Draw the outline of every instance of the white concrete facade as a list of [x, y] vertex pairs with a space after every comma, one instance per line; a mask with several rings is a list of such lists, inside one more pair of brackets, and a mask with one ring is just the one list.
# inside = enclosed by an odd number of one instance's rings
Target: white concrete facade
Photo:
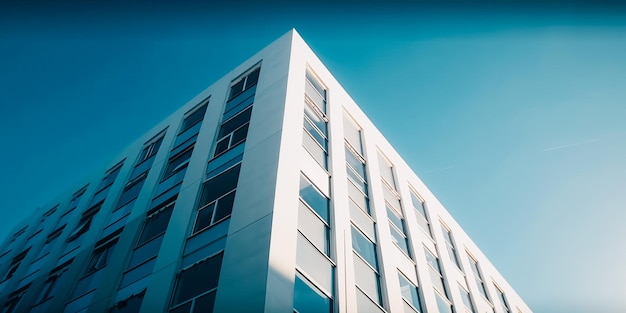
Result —
[[[296, 32], [292, 30], [231, 71], [132, 144], [105, 168], [97, 170], [91, 179], [64, 194], [15, 228], [14, 236], [6, 239], [0, 251], [0, 305], [9, 312], [294, 312], [425, 312], [530, 313], [530, 309], [369, 120]], [[103, 187], [117, 164], [122, 164], [110, 185]], [[205, 105], [207, 110], [194, 125], [186, 124], [195, 117]], [[362, 170], [346, 165], [347, 158], [362, 163]], [[424, 202], [423, 211], [417, 208], [414, 199]], [[71, 201], [84, 185], [82, 197]], [[448, 241], [443, 228], [452, 236]]]

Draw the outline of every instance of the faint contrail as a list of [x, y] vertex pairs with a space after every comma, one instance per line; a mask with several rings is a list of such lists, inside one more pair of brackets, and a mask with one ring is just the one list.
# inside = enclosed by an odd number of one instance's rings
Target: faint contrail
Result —
[[574, 146], [590, 143], [599, 141], [601, 139], [596, 139], [592, 140], [583, 142], [576, 143], [564, 145], [550, 148], [543, 149], [542, 151], [544, 152], [554, 150], [571, 147]]

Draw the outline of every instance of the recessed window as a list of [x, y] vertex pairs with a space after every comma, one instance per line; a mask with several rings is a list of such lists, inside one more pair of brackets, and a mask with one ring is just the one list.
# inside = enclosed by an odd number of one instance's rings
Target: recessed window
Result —
[[109, 262], [114, 250], [117, 240], [114, 240], [101, 247], [97, 247], [92, 255], [88, 264], [85, 276], [87, 276], [106, 267]]
[[322, 194], [305, 176], [301, 175], [300, 178], [300, 198], [314, 211], [325, 221], [328, 222], [329, 220], [329, 199]]
[[208, 99], [206, 99], [204, 104], [203, 104], [196, 108], [192, 109], [192, 111], [191, 112], [186, 114], [186, 116], [183, 121], [180, 129], [179, 134], [185, 132], [185, 131], [193, 126], [203, 120], [205, 114], [208, 106]]
[[447, 227], [442, 224], [441, 226], [449, 256], [456, 266], [460, 269], [460, 263], [457, 256], [455, 247], [453, 241], [451, 232]]
[[[220, 253], [212, 257], [198, 263], [189, 268], [183, 270], [179, 274], [172, 302], [172, 306], [176, 306], [190, 300], [194, 300], [208, 292], [217, 288], [220, 274], [223, 253]], [[207, 308], [209, 313], [213, 308]]]
[[472, 256], [468, 254], [468, 256], [471, 266], [472, 271], [478, 288], [482, 295], [488, 300], [489, 300], [488, 294], [487, 293], [486, 286], [485, 286], [478, 262]]
[[141, 235], [137, 244], [139, 246], [148, 241], [158, 236], [163, 234], [167, 229], [171, 215], [172, 214], [175, 202], [173, 201], [164, 206], [163, 209], [160, 210], [147, 217], [142, 230]]
[[459, 288], [463, 302], [467, 312], [475, 313], [474, 307], [472, 301], [470, 294], [466, 289], [459, 285]]
[[109, 313], [134, 313], [139, 312], [142, 304], [145, 293], [144, 291], [136, 295], [134, 295], [127, 299], [117, 302], [109, 311]]
[[420, 228], [427, 234], [432, 238], [433, 237], [430, 226], [428, 216], [426, 213], [425, 205], [424, 201], [411, 190], [410, 194], [412, 202], [414, 208], [417, 213], [417, 223]]
[[168, 161], [167, 165], [163, 174], [163, 181], [169, 177], [175, 173], [179, 172], [186, 168], [193, 152], [194, 146], [195, 145], [191, 145], [191, 146], [187, 148], [176, 155], [172, 156]]
[[503, 312], [505, 312], [507, 313], [511, 311], [509, 306], [508, 302], [504, 293], [498, 286], [494, 284], [495, 287], [498, 294], [498, 296]]
[[253, 86], [257, 84], [260, 72], [260, 67], [258, 67], [252, 71], [233, 83], [231, 87], [229, 97], [229, 101], [245, 91], [249, 89]]
[[299, 313], [317, 313], [332, 312], [332, 300], [307, 279], [298, 272], [296, 270], [296, 274], [294, 288], [294, 309]]
[[144, 146], [144, 147], [140, 153], [138, 158], [135, 164], [139, 164], [150, 158], [155, 155], [158, 151], [163, 140], [164, 134], [161, 134], [159, 138], [155, 140], [153, 140]]
[[89, 230], [92, 221], [95, 215], [99, 210], [101, 206], [96, 207], [91, 209], [83, 214], [78, 224], [71, 233], [67, 237], [66, 241], [73, 241], [80, 237]]
[[202, 192], [199, 204], [199, 207], [193, 232], [194, 234], [215, 224], [229, 217], [232, 211], [233, 207], [241, 164], [237, 165], [206, 181], [203, 185]]
[[107, 171], [104, 178], [103, 179], [97, 189], [101, 190], [113, 184], [113, 183], [117, 177], [123, 165], [124, 161], [122, 161], [117, 164]]
[[238, 145], [246, 140], [248, 128], [251, 116], [252, 105], [245, 110], [239, 113], [221, 124], [216, 145], [214, 156], [217, 156]]
[[351, 227], [352, 233], [352, 246], [355, 252], [363, 258], [373, 268], [377, 270], [378, 266], [376, 254], [376, 247], [375, 243], [371, 242], [364, 234], [353, 226]]
[[412, 309], [418, 312], [422, 311], [421, 303], [418, 292], [418, 288], [407, 279], [402, 273], [398, 273], [399, 280], [400, 284], [400, 288], [402, 296], [405, 302], [411, 305]]

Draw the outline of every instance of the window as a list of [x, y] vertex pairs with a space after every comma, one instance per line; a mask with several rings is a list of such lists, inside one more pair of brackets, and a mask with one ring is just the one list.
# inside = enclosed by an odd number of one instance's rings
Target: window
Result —
[[442, 270], [437, 256], [425, 247], [424, 248], [425, 250], [426, 260], [430, 267], [430, 273], [431, 281], [433, 284], [435, 289], [442, 295], [447, 298], [448, 296], [447, 291], [444, 284], [444, 279]]
[[[317, 80], [313, 78], [313, 74], [307, 71], [305, 89], [305, 98], [303, 128], [303, 146], [321, 166], [327, 169], [328, 145], [328, 141], [327, 124], [328, 120], [325, 114], [326, 108], [326, 91]], [[316, 90], [316, 85], [321, 91]]]
[[494, 284], [495, 285], [499, 300], [502, 307], [503, 312], [509, 313], [511, 311], [509, 306], [508, 302], [504, 293], [498, 286]]
[[11, 293], [8, 297], [2, 309], [2, 313], [9, 313], [18, 312], [17, 308], [20, 303], [20, 302], [27, 290], [30, 286], [30, 284], [29, 284]]
[[360, 155], [363, 155], [362, 134], [361, 136], [362, 131], [360, 126], [345, 112], [343, 116], [345, 140], [354, 151]]
[[379, 170], [380, 170], [383, 181], [390, 189], [395, 190], [396, 188], [394, 177], [393, 168], [393, 166], [389, 160], [379, 151], [378, 150], [379, 164]]
[[131, 202], [133, 200], [137, 198], [142, 188], [146, 178], [147, 174], [145, 173], [127, 183], [124, 189], [117, 202], [116, 206], [116, 210]]
[[325, 196], [303, 175], [301, 173], [300, 180], [300, 198], [314, 211], [325, 221], [328, 223], [329, 219], [329, 199]]
[[175, 202], [173, 201], [167, 204], [161, 209], [147, 217], [142, 230], [137, 246], [139, 246], [152, 239], [165, 233], [174, 207]]
[[215, 224], [220, 221], [229, 217], [232, 211], [235, 195], [241, 164], [237, 165], [208, 180], [203, 184], [199, 207], [193, 232], [194, 234]]
[[40, 292], [35, 303], [38, 304], [46, 301], [52, 298], [58, 291], [60, 285], [59, 283], [62, 276], [68, 269], [71, 261], [59, 266], [51, 271]]
[[237, 81], [234, 81], [231, 87], [229, 97], [229, 101], [245, 91], [249, 89], [257, 84], [260, 72], [260, 67], [256, 68], [247, 74]]
[[[212, 312], [215, 294], [214, 292], [218, 285], [223, 255], [223, 252], [206, 259], [186, 269], [182, 270], [179, 274], [172, 301], [172, 308], [188, 302], [188, 304], [195, 302], [195, 307], [194, 312]], [[209, 296], [205, 299], [203, 296]]]
[[132, 296], [128, 299], [117, 302], [109, 311], [109, 313], [139, 313], [143, 300], [145, 294], [145, 290], [140, 293]]
[[432, 235], [428, 218], [428, 216], [426, 213], [425, 204], [423, 200], [415, 193], [411, 190], [410, 194], [413, 206], [417, 213], [417, 223], [423, 231], [427, 234], [432, 238]]
[[95, 215], [99, 210], [101, 206], [96, 207], [91, 209], [83, 213], [81, 219], [78, 224], [72, 232], [67, 238], [67, 242], [73, 241], [80, 237], [89, 230], [92, 221]]
[[247, 136], [248, 128], [251, 116], [252, 106], [251, 106], [226, 121], [221, 124], [216, 145], [214, 156], [217, 156], [234, 147], [245, 141]]
[[330, 226], [316, 214], [306, 205], [301, 201], [299, 202], [298, 217], [298, 230], [318, 249], [328, 256], [330, 256], [330, 242], [329, 238], [330, 234]]
[[208, 105], [208, 99], [202, 102], [205, 102], [198, 107], [191, 110], [190, 112], [186, 113], [186, 116], [183, 121], [180, 129], [179, 134], [184, 132], [196, 124], [202, 121], [206, 112]]
[[105, 176], [98, 187], [98, 190], [101, 190], [109, 186], [114, 182], [118, 175], [123, 165], [124, 161], [121, 161], [110, 169], [109, 169], [105, 175]]
[[359, 255], [373, 268], [377, 270], [378, 266], [376, 250], [376, 244], [372, 242], [360, 231], [353, 226], [351, 227], [352, 233], [352, 246], [355, 252]]
[[187, 148], [179, 153], [171, 157], [168, 161], [167, 165], [163, 174], [163, 181], [169, 177], [175, 173], [179, 172], [186, 168], [193, 152], [194, 144], [193, 144]]
[[301, 274], [296, 271], [296, 274], [294, 288], [294, 311], [300, 313], [317, 313], [332, 312], [332, 300]]
[[158, 135], [159, 137], [146, 144], [140, 153], [138, 158], [136, 162], [137, 165], [141, 163], [155, 155], [158, 151], [163, 140], [164, 134], [164, 133]]
[[30, 247], [24, 251], [15, 256], [12, 260], [9, 266], [9, 269], [5, 275], [4, 279], [2, 281], [8, 280], [12, 278], [15, 274], [21, 263], [28, 253], [30, 249]]
[[117, 239], [110, 241], [96, 248], [93, 253], [88, 264], [85, 276], [87, 276], [106, 267], [109, 261], [114, 249]]
[[418, 288], [407, 279], [403, 274], [399, 272], [398, 275], [400, 284], [400, 288], [401, 292], [404, 302], [408, 303], [411, 307], [411, 311], [416, 312], [414, 311], [420, 312], [422, 311], [421, 302], [418, 293]]
[[441, 313], [453, 313], [452, 306], [446, 298], [442, 295], [436, 292], [435, 294], [436, 296], [438, 312]]
[[467, 290], [460, 285], [459, 284], [459, 289], [461, 294], [462, 300], [463, 298], [463, 303], [465, 307], [465, 311], [471, 313], [475, 313], [474, 308], [470, 294]]
[[402, 217], [398, 216], [395, 210], [391, 209], [387, 205], [387, 213], [389, 221], [389, 226], [393, 241], [396, 245], [401, 250], [409, 257], [411, 256], [409, 248], [408, 236], [406, 234], [404, 224], [404, 220]]
[[61, 234], [63, 229], [58, 229], [53, 232], [49, 235], [48, 236], [44, 245], [40, 251], [36, 259], [39, 259], [46, 255], [51, 251], [54, 246], [54, 245]]
[[80, 190], [73, 194], [72, 198], [68, 206], [67, 212], [68, 211], [70, 211], [74, 209], [78, 206], [78, 201], [79, 203], [80, 199], [87, 189], [88, 186], [84, 186], [84, 187], [80, 189]]
[[478, 263], [472, 256], [468, 254], [468, 256], [471, 266], [474, 277], [478, 288], [482, 295], [488, 300], [489, 300], [488, 294], [487, 293], [485, 284], [484, 284], [480, 269]]
[[326, 109], [327, 91], [319, 79], [311, 71], [307, 70], [305, 76], [306, 80], [305, 87], [305, 100], [314, 106], [323, 113], [326, 114]]
[[442, 223], [442, 230], [444, 237], [444, 238], [448, 252], [450, 258], [458, 268], [460, 268], [460, 264], [458, 259], [450, 230], [445, 226]]

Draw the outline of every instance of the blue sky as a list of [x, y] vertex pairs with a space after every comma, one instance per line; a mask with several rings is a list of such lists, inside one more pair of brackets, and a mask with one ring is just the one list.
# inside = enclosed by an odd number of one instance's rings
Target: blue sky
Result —
[[70, 2], [50, 13], [46, 7], [5, 7], [0, 14], [0, 162], [5, 166], [0, 184], [0, 237], [4, 238], [15, 223], [62, 192], [79, 186], [79, 181], [110, 162], [128, 144], [224, 74], [294, 26], [351, 95], [535, 312], [626, 312], [626, 228], [622, 224], [626, 217], [626, 15], [625, 7], [567, 2], [551, 6], [519, 7], [399, 5], [375, 6], [327, 5], [281, 8], [279, 4], [244, 9], [195, 3], [193, 9], [170, 7], [159, 3], [149, 7], [121, 4], [111, 7], [89, 6]]

